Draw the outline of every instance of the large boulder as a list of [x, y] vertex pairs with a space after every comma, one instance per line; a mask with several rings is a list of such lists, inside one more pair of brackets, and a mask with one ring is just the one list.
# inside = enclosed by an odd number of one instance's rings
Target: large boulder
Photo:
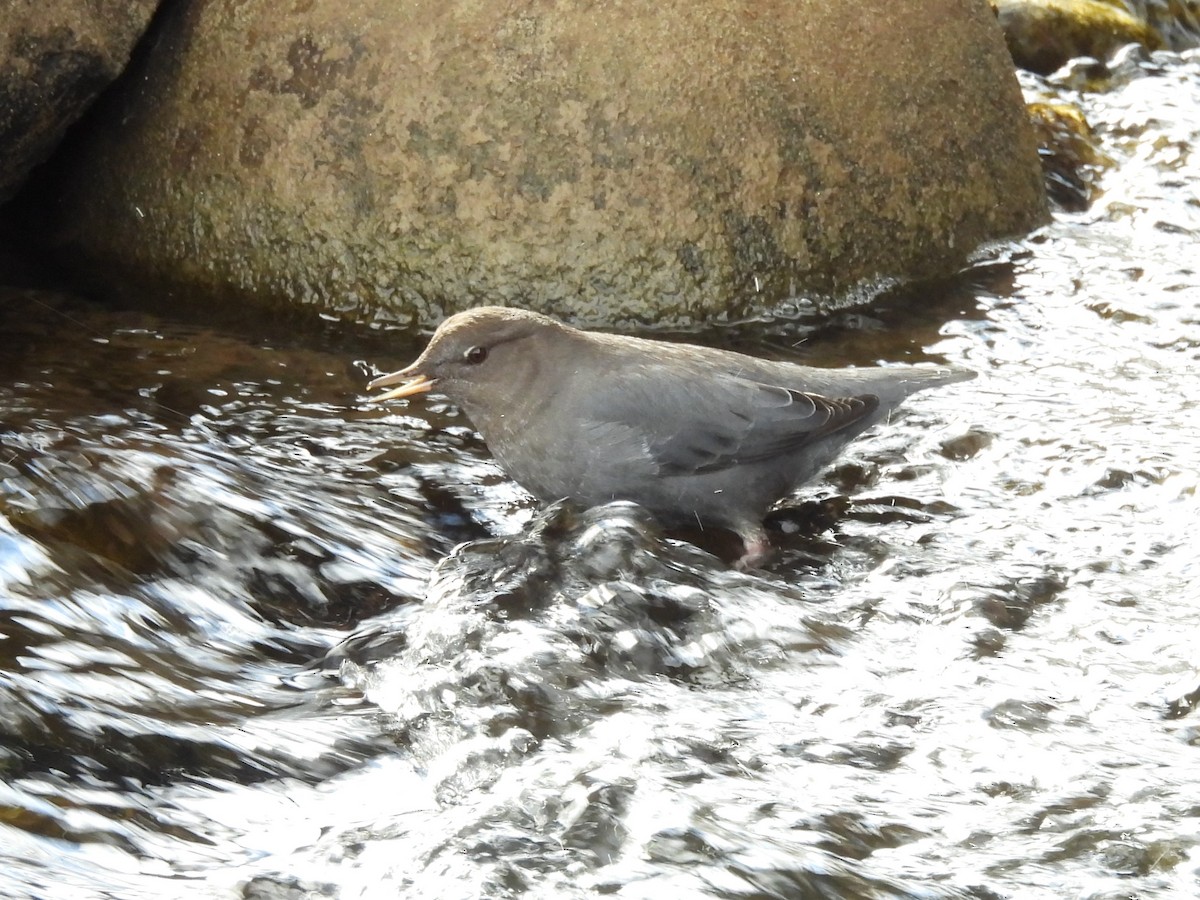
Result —
[[1041, 220], [1046, 208], [1035, 145], [1002, 35], [985, 0], [757, 3], [750, 0], [610, 0], [604, 3], [546, 4], [522, 0], [351, 0], [280, 5], [267, 0], [195, 0], [172, 6], [146, 62], [92, 136], [66, 185], [62, 237], [88, 258], [161, 285], [259, 296], [422, 322], [483, 301], [518, 304], [587, 321], [633, 318], [680, 321], [765, 306], [799, 291], [835, 296], [871, 280], [934, 275], [952, 271], [980, 243], [1023, 232]]
[[157, 6], [158, 0], [4, 0], [0, 5], [0, 203], [6, 202], [21, 185], [31, 170], [51, 154], [70, 124], [74, 123], [100, 91], [121, 73]]

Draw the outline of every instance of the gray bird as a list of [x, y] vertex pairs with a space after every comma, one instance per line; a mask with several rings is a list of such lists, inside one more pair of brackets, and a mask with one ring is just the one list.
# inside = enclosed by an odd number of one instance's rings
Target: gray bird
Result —
[[726, 350], [579, 330], [543, 315], [511, 308], [483, 307], [456, 314], [442, 323], [419, 358], [407, 368], [373, 379], [367, 389], [400, 386], [373, 399], [383, 401], [435, 390], [463, 409], [507, 473], [542, 502], [569, 498], [588, 507], [622, 499], [637, 502], [669, 524], [722, 528], [736, 532], [745, 544], [739, 567], [758, 565], [771, 549], [761, 522], [770, 506], [823, 469], [853, 438], [886, 417], [913, 392], [975, 377], [973, 371], [933, 366], [825, 369], [760, 359]]

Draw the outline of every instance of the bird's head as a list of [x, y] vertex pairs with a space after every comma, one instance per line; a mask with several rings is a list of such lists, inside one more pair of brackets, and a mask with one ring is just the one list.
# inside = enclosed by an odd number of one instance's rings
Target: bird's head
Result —
[[482, 307], [456, 314], [442, 323], [419, 358], [406, 368], [375, 378], [368, 386], [368, 391], [389, 386], [394, 389], [373, 398], [376, 402], [407, 397], [431, 391], [444, 395], [464, 407], [474, 419], [480, 409], [503, 411], [513, 400], [538, 387], [543, 377], [543, 367], [557, 356], [555, 348], [567, 342], [578, 332], [551, 318], [523, 310], [497, 307]]

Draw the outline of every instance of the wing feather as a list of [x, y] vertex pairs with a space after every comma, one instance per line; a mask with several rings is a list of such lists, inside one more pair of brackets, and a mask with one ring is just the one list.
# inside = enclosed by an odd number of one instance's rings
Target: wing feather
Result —
[[643, 460], [647, 455], [659, 474], [666, 476], [716, 472], [740, 464], [761, 462], [802, 452], [805, 447], [844, 430], [859, 427], [879, 408], [879, 398], [873, 394], [833, 397], [771, 385], [733, 375], [708, 373], [702, 378], [689, 379], [676, 368], [645, 366], [613, 376], [603, 391], [593, 392], [583, 419], [596, 434], [623, 434], [639, 448]]

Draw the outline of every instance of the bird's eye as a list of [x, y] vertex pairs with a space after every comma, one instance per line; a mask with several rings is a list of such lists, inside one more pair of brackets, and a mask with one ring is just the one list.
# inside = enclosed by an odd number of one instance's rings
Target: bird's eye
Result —
[[486, 347], [480, 346], [473, 346], [464, 353], [464, 358], [468, 364], [477, 365], [485, 361], [488, 355], [488, 351]]

